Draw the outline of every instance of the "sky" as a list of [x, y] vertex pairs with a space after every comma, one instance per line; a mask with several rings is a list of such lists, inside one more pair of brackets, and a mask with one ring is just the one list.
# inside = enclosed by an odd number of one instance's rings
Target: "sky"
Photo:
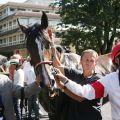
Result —
[[8, 2], [21, 2], [21, 3], [27, 0], [0, 0], [0, 4], [4, 4]]

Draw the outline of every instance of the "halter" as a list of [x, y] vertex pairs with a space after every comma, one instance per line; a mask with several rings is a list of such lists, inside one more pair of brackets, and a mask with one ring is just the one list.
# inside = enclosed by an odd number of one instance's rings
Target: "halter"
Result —
[[[46, 65], [44, 64], [52, 65], [53, 62], [51, 61], [43, 61], [38, 63], [35, 65], [35, 69], [36, 71], [37, 67], [43, 64]], [[54, 82], [50, 81], [51, 86], [51, 90], [53, 90], [53, 84], [52, 83]], [[52, 73], [53, 75], [53, 72]], [[42, 84], [41, 83], [41, 85], [42, 85]]]
[[38, 62], [35, 66], [35, 68], [36, 70], [38, 66], [44, 64], [52, 65], [52, 61], [40, 61], [42, 62]]

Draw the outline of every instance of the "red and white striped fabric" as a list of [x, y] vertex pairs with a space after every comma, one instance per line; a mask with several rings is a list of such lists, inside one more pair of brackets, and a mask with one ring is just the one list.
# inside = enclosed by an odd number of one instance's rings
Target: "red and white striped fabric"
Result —
[[113, 120], [120, 120], [120, 88], [118, 76], [118, 71], [114, 72], [109, 74], [92, 84], [81, 86], [81, 85], [74, 82], [70, 80], [69, 81], [65, 86], [71, 91], [77, 95], [85, 98], [90, 100], [93, 99], [104, 97], [108, 94], [110, 103], [111, 103], [112, 116]]

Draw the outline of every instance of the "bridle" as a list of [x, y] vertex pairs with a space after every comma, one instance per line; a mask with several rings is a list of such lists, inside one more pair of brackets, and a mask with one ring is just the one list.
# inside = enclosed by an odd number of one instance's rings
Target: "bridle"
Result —
[[45, 64], [52, 65], [52, 61], [42, 61], [38, 62], [35, 66], [35, 71], [37, 68], [37, 67], [43, 64]]

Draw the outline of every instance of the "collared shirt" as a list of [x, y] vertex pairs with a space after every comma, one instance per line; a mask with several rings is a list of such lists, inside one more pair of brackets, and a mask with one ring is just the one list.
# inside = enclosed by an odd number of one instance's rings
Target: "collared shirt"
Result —
[[13, 83], [16, 85], [19, 85], [23, 87], [24, 85], [24, 73], [23, 68], [22, 70], [21, 68], [17, 70], [14, 75], [14, 79]]
[[35, 81], [36, 76], [34, 70], [33, 66], [30, 66], [28, 71], [27, 69], [25, 72], [25, 82], [28, 84], [26, 85], [30, 84]]

